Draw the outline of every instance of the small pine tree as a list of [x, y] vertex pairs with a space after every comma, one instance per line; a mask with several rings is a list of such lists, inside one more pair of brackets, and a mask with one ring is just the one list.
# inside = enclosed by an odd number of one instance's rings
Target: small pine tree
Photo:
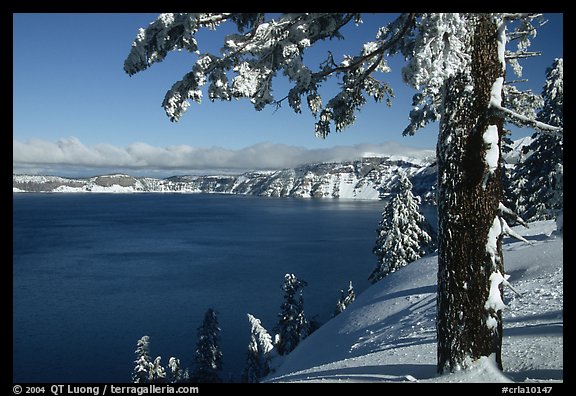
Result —
[[[535, 133], [532, 137], [533, 141], [523, 149], [523, 153], [527, 156], [525, 160], [517, 165], [512, 180], [511, 196], [512, 204], [516, 212], [526, 221], [548, 220], [556, 217], [563, 207], [563, 137], [552, 134]], [[563, 58], [555, 59], [551, 68], [547, 68], [547, 77], [542, 93], [545, 104], [536, 117], [539, 121], [556, 126], [563, 126]]]
[[137, 347], [135, 351], [136, 356], [135, 365], [132, 375], [132, 383], [145, 383], [149, 382], [149, 375], [153, 364], [150, 357], [149, 348], [149, 336], [144, 335], [137, 343]]
[[147, 382], [154, 383], [165, 383], [166, 381], [166, 372], [164, 368], [161, 364], [161, 357], [159, 356], [157, 357], [156, 357], [153, 363], [149, 372], [149, 381]]
[[173, 383], [177, 383], [186, 382], [187, 376], [187, 371], [181, 368], [180, 360], [174, 357], [170, 357], [168, 364], [169, 371], [168, 378], [168, 382]]
[[211, 308], [206, 311], [202, 326], [198, 328], [198, 340], [195, 355], [195, 369], [191, 376], [192, 382], [205, 383], [219, 383], [222, 381], [217, 372], [222, 370], [222, 353], [220, 347], [220, 330], [217, 317], [217, 313]]
[[378, 258], [378, 264], [369, 277], [370, 282], [375, 283], [389, 274], [431, 252], [434, 248], [433, 230], [419, 210], [419, 201], [412, 193], [412, 184], [405, 173], [400, 173], [399, 178], [400, 191], [386, 206], [383, 212], [381, 221], [377, 230], [378, 237], [373, 252]]
[[264, 377], [270, 373], [270, 365], [271, 353], [274, 348], [271, 336], [261, 324], [261, 321], [250, 314], [247, 315], [251, 326], [251, 338], [248, 346], [246, 367], [243, 376], [243, 381], [249, 383], [255, 383], [259, 382], [260, 378]]
[[350, 280], [347, 294], [345, 295], [343, 290], [340, 291], [341, 293], [340, 299], [337, 301], [335, 312], [333, 316], [335, 316], [339, 314], [345, 310], [351, 302], [352, 303], [355, 299], [356, 295], [352, 285], [352, 280], [351, 282]]
[[291, 352], [299, 343], [302, 340], [308, 336], [310, 331], [309, 327], [309, 323], [304, 314], [304, 303], [302, 293], [303, 287], [308, 286], [306, 282], [297, 278], [294, 274], [286, 274], [282, 289], [284, 292], [284, 301], [281, 306], [280, 318], [275, 330], [277, 332], [276, 339], [276, 349], [280, 355], [285, 355]]

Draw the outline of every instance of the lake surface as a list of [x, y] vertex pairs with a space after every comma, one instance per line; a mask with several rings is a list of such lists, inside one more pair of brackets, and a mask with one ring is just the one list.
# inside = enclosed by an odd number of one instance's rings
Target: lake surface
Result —
[[224, 368], [221, 376], [224, 380], [239, 379], [244, 365], [249, 336], [248, 312], [259, 318], [271, 334], [282, 302], [281, 287], [285, 273], [292, 273], [309, 283], [304, 290], [305, 313], [323, 322], [330, 318], [340, 293], [351, 279], [358, 294], [368, 286], [367, 278], [377, 263], [372, 251], [384, 202], [375, 201], [315, 200], [281, 199], [228, 195], [176, 194], [13, 194], [13, 381], [19, 382], [130, 382], [137, 339], [144, 335], [150, 336], [151, 358], [160, 355], [165, 366], [171, 356], [178, 357], [184, 367], [191, 367], [197, 339], [197, 330], [208, 307], [219, 313]]

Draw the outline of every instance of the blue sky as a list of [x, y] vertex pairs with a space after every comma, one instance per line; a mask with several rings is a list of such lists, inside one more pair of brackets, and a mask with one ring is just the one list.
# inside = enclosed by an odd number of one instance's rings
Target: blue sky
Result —
[[[401, 132], [406, 125], [413, 91], [400, 80], [400, 69], [403, 63], [399, 58], [391, 62], [392, 72], [387, 77], [396, 94], [392, 108], [370, 102], [361, 112], [356, 124], [341, 133], [334, 133], [324, 140], [314, 137], [314, 119], [306, 109], [297, 115], [286, 105], [277, 111], [271, 107], [257, 113], [248, 101], [217, 102], [205, 101], [200, 105], [193, 103], [179, 123], [171, 123], [160, 106], [165, 92], [190, 69], [196, 56], [188, 53], [171, 53], [165, 61], [130, 78], [123, 70], [123, 64], [138, 29], [147, 26], [158, 14], [13, 14], [13, 112], [14, 172], [72, 175], [90, 175], [113, 171], [125, 171], [132, 174], [176, 174], [200, 172], [211, 169], [276, 168], [314, 160], [323, 161], [370, 152], [410, 153], [416, 149], [434, 150], [437, 136], [437, 124], [432, 125], [411, 137], [402, 137]], [[549, 14], [549, 23], [541, 27], [531, 49], [543, 51], [543, 56], [526, 60], [523, 64], [530, 83], [519, 86], [541, 92], [545, 70], [555, 57], [563, 57], [563, 22], [561, 14]], [[350, 27], [343, 31], [347, 40], [330, 42], [308, 55], [311, 65], [317, 65], [329, 47], [336, 54], [356, 54], [362, 43], [371, 40], [387, 14], [365, 15], [361, 28]], [[222, 45], [222, 35], [216, 32], [198, 34], [200, 51], [217, 51]], [[280, 80], [274, 92], [277, 99], [287, 94], [287, 85]], [[519, 137], [530, 132], [519, 132], [513, 137]]]

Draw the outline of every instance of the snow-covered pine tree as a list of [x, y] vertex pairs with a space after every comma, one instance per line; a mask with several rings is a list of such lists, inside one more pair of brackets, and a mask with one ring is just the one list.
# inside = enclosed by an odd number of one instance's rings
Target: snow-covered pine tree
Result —
[[165, 383], [166, 381], [166, 372], [164, 368], [161, 364], [161, 358], [159, 355], [158, 358], [157, 356], [152, 364], [149, 374], [149, 381], [147, 382], [154, 383]]
[[[191, 70], [167, 92], [162, 105], [171, 121], [177, 121], [189, 106], [189, 100], [201, 102], [203, 86], [208, 85], [209, 100], [249, 99], [258, 111], [269, 105], [278, 107], [286, 100], [294, 111], [301, 112], [302, 98], [316, 119], [315, 134], [323, 138], [327, 137], [333, 124], [337, 132], [354, 123], [357, 113], [370, 98], [391, 104], [392, 90], [382, 77], [391, 70], [387, 62], [388, 57], [399, 55], [408, 63], [402, 70], [404, 80], [418, 91], [414, 96], [410, 123], [403, 133], [409, 135], [431, 122], [440, 121], [437, 149], [439, 218], [437, 312], [438, 372], [443, 373], [462, 369], [481, 357], [494, 355], [501, 368], [502, 305], [486, 304], [497, 300], [489, 293], [498, 288], [501, 296], [504, 270], [501, 252], [500, 203], [502, 197], [500, 156], [504, 122], [514, 122], [561, 136], [564, 129], [540, 122], [519, 112], [514, 102], [503, 101], [502, 93], [511, 91], [514, 84], [504, 84], [506, 63], [511, 63], [517, 75], [521, 70], [517, 61], [525, 56], [541, 15], [525, 13], [404, 13], [394, 17], [383, 15], [383, 25], [376, 33], [374, 39], [365, 43], [354, 56], [347, 55], [338, 61], [330, 50], [324, 61], [316, 71], [304, 64], [304, 52], [318, 42], [332, 38], [342, 38], [341, 28], [353, 22], [359, 25], [362, 15], [354, 13], [291, 13], [268, 19], [264, 13], [201, 13], [197, 14], [162, 14], [145, 29], [140, 29], [124, 64], [124, 69], [130, 76], [162, 61], [170, 51], [184, 50], [198, 52], [195, 33], [201, 29], [216, 29], [226, 21], [235, 26], [239, 33], [226, 36], [221, 54], [204, 53], [199, 55]], [[273, 78], [281, 71], [292, 85], [286, 96], [275, 100], [272, 91]], [[338, 91], [328, 102], [322, 99], [321, 87], [330, 77], [340, 81]], [[517, 51], [506, 51], [507, 38], [514, 39], [518, 45]]]
[[168, 364], [169, 372], [167, 378], [168, 382], [175, 383], [188, 382], [188, 374], [187, 369], [182, 369], [180, 362], [180, 360], [174, 357], [170, 357]]
[[282, 288], [284, 295], [284, 301], [281, 306], [281, 311], [279, 314], [279, 321], [275, 329], [277, 333], [277, 342], [275, 346], [279, 355], [285, 355], [289, 353], [305, 338], [309, 335], [309, 323], [304, 312], [304, 304], [302, 292], [303, 287], [307, 286], [306, 282], [297, 278], [294, 274], [286, 274]]
[[[524, 220], [529, 221], [545, 220], [554, 218], [563, 209], [563, 137], [553, 134], [534, 133], [532, 143], [523, 148], [523, 152], [526, 156], [525, 160], [517, 164], [512, 182], [512, 193], [510, 198], [516, 211]], [[563, 58], [555, 59], [553, 64], [546, 72], [546, 80], [542, 93], [544, 104], [542, 109], [538, 112], [537, 119], [542, 122], [556, 126], [563, 127]]]
[[247, 314], [249, 322], [251, 326], [251, 338], [248, 346], [246, 366], [243, 376], [243, 381], [249, 383], [258, 383], [260, 379], [264, 377], [270, 373], [270, 361], [272, 357], [272, 352], [274, 348], [272, 338], [265, 328], [262, 326], [261, 321], [250, 314]]
[[391, 273], [429, 253], [435, 249], [435, 236], [430, 225], [419, 210], [419, 200], [412, 194], [412, 184], [404, 172], [400, 172], [398, 177], [399, 191], [389, 202], [385, 207], [377, 231], [377, 239], [373, 252], [378, 258], [378, 264], [369, 277], [370, 282], [375, 283]]
[[165, 370], [161, 364], [161, 357], [159, 356], [153, 361], [151, 360], [149, 346], [149, 336], [143, 336], [137, 343], [137, 348], [135, 352], [136, 356], [135, 365], [132, 376], [132, 383], [161, 383], [165, 382], [166, 378]]
[[348, 305], [354, 301], [356, 297], [354, 289], [351, 281], [350, 280], [347, 293], [345, 294], [343, 290], [340, 291], [341, 294], [339, 299], [336, 305], [336, 308], [334, 313], [333, 316], [335, 316], [339, 314], [345, 310], [348, 306]]
[[146, 335], [137, 341], [137, 347], [135, 351], [136, 356], [135, 365], [132, 375], [132, 383], [145, 383], [149, 382], [150, 372], [153, 366], [150, 355], [149, 344], [149, 336]]
[[220, 347], [220, 330], [217, 317], [217, 313], [211, 307], [206, 311], [202, 325], [198, 329], [198, 337], [197, 346], [194, 359], [195, 366], [190, 378], [192, 382], [201, 383], [218, 383], [223, 382], [217, 373], [222, 370], [222, 353]]

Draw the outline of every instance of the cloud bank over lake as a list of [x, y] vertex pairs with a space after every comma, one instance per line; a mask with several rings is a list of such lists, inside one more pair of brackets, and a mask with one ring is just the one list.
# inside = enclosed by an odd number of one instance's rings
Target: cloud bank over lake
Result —
[[140, 142], [121, 147], [109, 144], [85, 145], [77, 137], [62, 138], [55, 142], [38, 139], [32, 139], [22, 142], [13, 138], [13, 172], [18, 173], [76, 175], [93, 173], [128, 171], [145, 175], [200, 173], [208, 171], [235, 172], [250, 170], [272, 170], [290, 168], [309, 163], [334, 162], [357, 159], [368, 156], [390, 156], [394, 155], [420, 158], [433, 156], [435, 151], [414, 148], [394, 142], [388, 142], [380, 144], [362, 144], [315, 149], [265, 142], [239, 149], [230, 149], [219, 147], [210, 147], [206, 148], [183, 145], [159, 147]]

